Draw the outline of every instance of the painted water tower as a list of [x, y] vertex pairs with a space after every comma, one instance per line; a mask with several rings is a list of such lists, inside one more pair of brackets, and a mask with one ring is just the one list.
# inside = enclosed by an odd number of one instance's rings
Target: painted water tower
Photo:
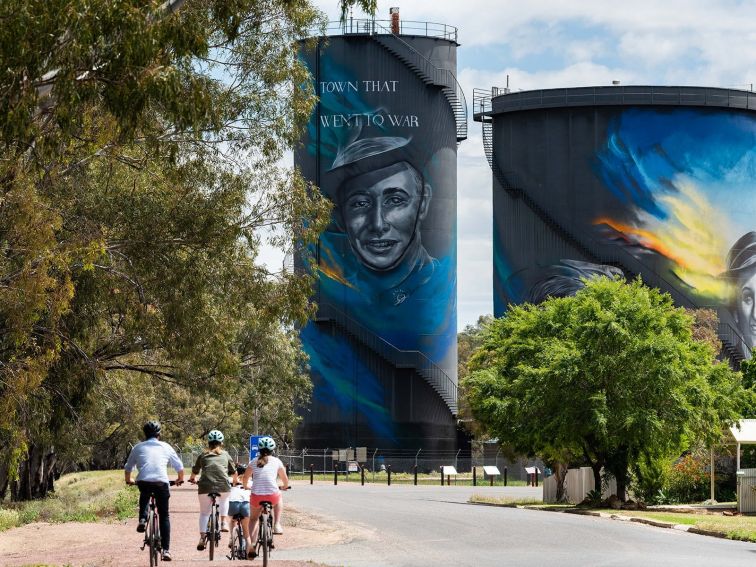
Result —
[[392, 9], [391, 21], [352, 19], [329, 27], [328, 35], [302, 44], [301, 56], [309, 69], [319, 99], [294, 162], [308, 180], [314, 182], [333, 204], [332, 222], [311, 252], [319, 275], [316, 291], [317, 316], [300, 334], [309, 357], [314, 388], [312, 405], [306, 412], [296, 440], [300, 447], [349, 447], [451, 449], [457, 445], [456, 296], [456, 149], [467, 133], [467, 108], [456, 78], [457, 29], [443, 24], [401, 21], [397, 9]]

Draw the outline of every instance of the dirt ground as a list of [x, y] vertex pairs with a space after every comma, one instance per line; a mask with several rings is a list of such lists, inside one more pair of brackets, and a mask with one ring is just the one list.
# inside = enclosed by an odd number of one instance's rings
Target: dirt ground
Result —
[[[123, 522], [105, 523], [70, 523], [58, 524], [34, 523], [0, 533], [0, 566], [61, 566], [84, 567], [121, 566], [126, 567], [149, 565], [148, 550], [141, 551], [142, 535], [136, 533], [137, 519], [131, 519]], [[198, 505], [195, 487], [185, 485], [171, 490], [171, 551], [173, 562], [179, 566], [205, 565], [208, 561], [208, 553], [195, 550], [198, 537]], [[276, 536], [276, 548], [281, 549], [326, 546], [348, 540], [351, 536], [346, 525], [327, 523], [322, 519], [296, 510], [287, 506], [283, 515], [284, 534]], [[226, 561], [228, 534], [223, 532], [221, 544], [216, 550], [215, 561]], [[277, 561], [274, 550], [271, 563], [280, 567], [314, 566], [313, 562]], [[248, 562], [249, 565], [261, 564], [260, 559]]]

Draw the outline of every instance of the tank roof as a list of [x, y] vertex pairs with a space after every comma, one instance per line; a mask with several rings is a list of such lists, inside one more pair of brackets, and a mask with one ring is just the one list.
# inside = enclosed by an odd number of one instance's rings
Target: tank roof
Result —
[[481, 117], [520, 111], [567, 107], [610, 106], [674, 106], [713, 107], [752, 110], [756, 110], [756, 92], [742, 90], [713, 87], [632, 85], [633, 86], [602, 86], [546, 89], [512, 92], [507, 92], [494, 88], [490, 102], [485, 109], [475, 114], [475, 119], [479, 121]]

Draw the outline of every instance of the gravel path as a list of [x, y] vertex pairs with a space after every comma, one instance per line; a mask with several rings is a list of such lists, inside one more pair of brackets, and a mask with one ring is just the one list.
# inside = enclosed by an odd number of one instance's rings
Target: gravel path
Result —
[[[135, 532], [137, 519], [114, 523], [73, 523], [57, 524], [35, 523], [0, 533], [0, 565], [9, 566], [39, 565], [88, 567], [113, 566], [126, 567], [149, 565], [148, 550], [140, 551], [142, 535]], [[171, 490], [172, 557], [174, 563], [181, 567], [208, 564], [208, 553], [195, 550], [198, 537], [197, 523], [198, 507], [195, 487], [186, 485]], [[317, 547], [336, 544], [349, 539], [349, 528], [336, 522], [324, 523], [321, 518], [287, 507], [284, 516], [285, 534], [275, 537], [278, 550]], [[316, 566], [307, 560], [276, 560], [277, 550], [272, 556], [272, 564], [279, 567]], [[224, 533], [214, 561], [226, 562], [228, 534]], [[246, 564], [260, 565], [260, 559]]]

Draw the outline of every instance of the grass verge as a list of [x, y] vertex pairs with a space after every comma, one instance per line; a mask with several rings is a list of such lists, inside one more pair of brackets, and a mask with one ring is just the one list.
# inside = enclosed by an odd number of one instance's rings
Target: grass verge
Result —
[[0, 531], [34, 522], [43, 522], [58, 523], [75, 521], [86, 522], [120, 520], [137, 516], [138, 488], [124, 486], [122, 471], [92, 471], [65, 475], [56, 482], [55, 492], [42, 500], [17, 503], [3, 503], [0, 507]]
[[604, 510], [619, 515], [645, 518], [658, 521], [692, 526], [700, 530], [721, 533], [728, 539], [756, 542], [756, 516], [726, 516], [715, 514], [702, 514], [640, 511]]
[[480, 494], [474, 494], [467, 500], [471, 503], [489, 504], [506, 507], [527, 506], [535, 506], [547, 508], [559, 508], [565, 506], [557, 505], [546, 505], [540, 500], [532, 498], [516, 498], [505, 496], [492, 496]]

